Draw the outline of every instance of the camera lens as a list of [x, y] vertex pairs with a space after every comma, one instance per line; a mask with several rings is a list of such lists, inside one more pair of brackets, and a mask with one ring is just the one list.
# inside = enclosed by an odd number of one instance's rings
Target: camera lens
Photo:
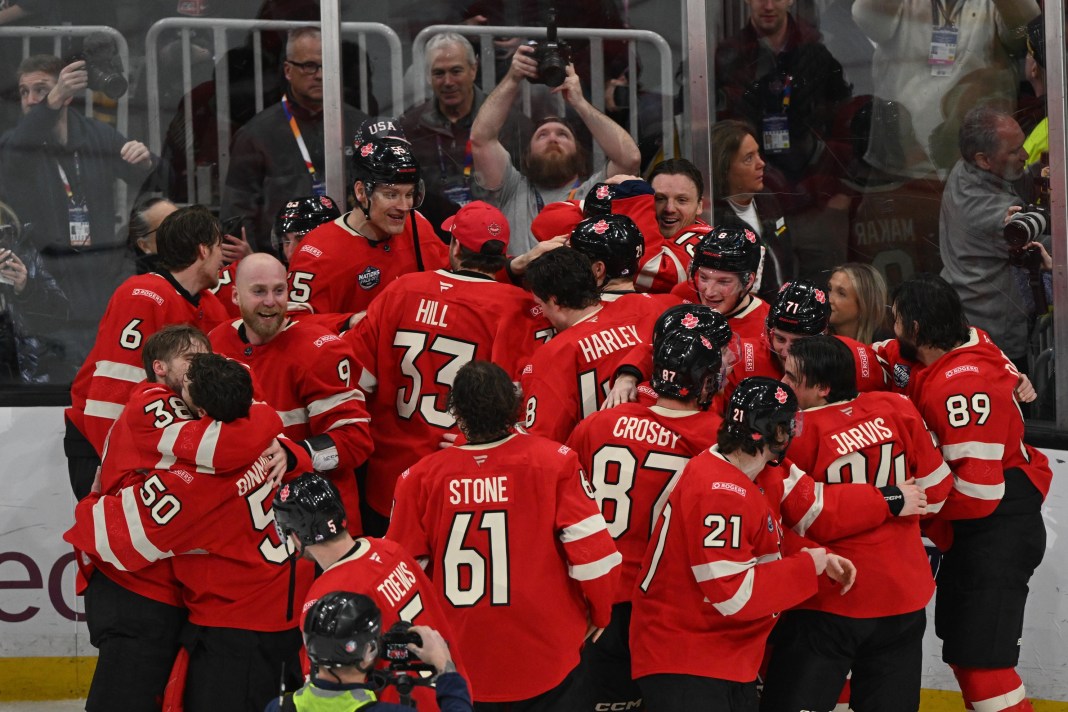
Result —
[[539, 65], [538, 70], [541, 80], [548, 86], [554, 88], [561, 86], [566, 78], [566, 64], [561, 56], [557, 52], [549, 53]]

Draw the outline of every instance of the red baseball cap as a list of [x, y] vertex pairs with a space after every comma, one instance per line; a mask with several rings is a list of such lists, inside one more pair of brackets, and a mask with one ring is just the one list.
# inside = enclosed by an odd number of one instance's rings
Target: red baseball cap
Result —
[[510, 233], [508, 221], [500, 210], [484, 201], [474, 201], [465, 205], [454, 215], [446, 219], [442, 224], [442, 229], [451, 233], [462, 246], [475, 252], [480, 252], [486, 243], [494, 240], [502, 242], [507, 249]]

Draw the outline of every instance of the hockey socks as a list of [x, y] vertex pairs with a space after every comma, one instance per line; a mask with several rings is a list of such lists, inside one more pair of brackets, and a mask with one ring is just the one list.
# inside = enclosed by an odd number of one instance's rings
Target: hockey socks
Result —
[[977, 712], [1033, 712], [1033, 708], [1027, 698], [1024, 684], [1014, 668], [994, 669], [968, 668], [950, 665], [959, 684], [967, 709]]

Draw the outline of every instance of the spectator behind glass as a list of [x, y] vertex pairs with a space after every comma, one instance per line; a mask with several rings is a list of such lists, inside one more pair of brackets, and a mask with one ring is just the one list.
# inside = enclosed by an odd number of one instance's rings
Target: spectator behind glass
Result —
[[742, 121], [727, 120], [715, 123], [711, 132], [713, 209], [712, 224], [717, 226], [734, 225], [746, 227], [756, 232], [765, 251], [753, 290], [761, 297], [770, 301], [777, 293], [781, 285], [796, 276], [796, 263], [793, 246], [784, 215], [775, 196], [765, 190], [764, 184], [765, 164], [753, 129]]
[[[231, 162], [222, 196], [220, 215], [223, 222], [240, 215], [251, 244], [259, 251], [269, 251], [272, 224], [280, 208], [294, 195], [325, 195], [325, 155], [323, 119], [322, 45], [320, 31], [312, 26], [293, 30], [289, 33], [283, 70], [288, 87], [280, 102], [266, 108], [240, 129], [234, 137]], [[344, 136], [351, 136], [367, 115], [346, 105], [343, 109]], [[344, 150], [349, 155], [349, 147], [330, 146], [329, 151]]]
[[552, 91], [563, 96], [603, 150], [608, 162], [606, 168], [589, 173], [584, 153], [571, 126], [561, 117], [547, 117], [542, 119], [530, 141], [522, 173], [514, 168], [511, 156], [500, 140], [501, 130], [520, 90], [522, 81], [537, 78], [537, 63], [532, 56], [533, 48], [521, 45], [514, 55], [510, 70], [486, 100], [471, 126], [471, 140], [475, 174], [474, 196], [496, 206], [505, 214], [512, 229], [512, 250], [518, 254], [529, 250], [538, 243], [529, 229], [533, 219], [547, 204], [587, 193], [589, 189], [609, 175], [637, 173], [640, 161], [640, 152], [630, 135], [586, 100], [574, 67], [568, 64], [565, 82]]
[[128, 246], [134, 255], [136, 274], [143, 274], [157, 270], [159, 266], [156, 244], [156, 233], [163, 219], [178, 209], [176, 205], [168, 199], [160, 197], [152, 197], [138, 203], [131, 210], [128, 227]]
[[[1015, 103], [1017, 81], [1012, 56], [1023, 54], [1026, 24], [1040, 12], [1034, 0], [973, 0], [939, 4], [928, 0], [856, 0], [851, 12], [859, 27], [877, 45], [873, 61], [873, 76], [876, 96], [867, 161], [873, 166], [893, 174], [920, 177], [932, 171], [931, 133], [942, 121], [960, 121], [960, 117], [943, 116], [940, 106], [943, 98], [974, 72], [986, 70], [981, 92], [986, 99], [1004, 100], [1009, 108]], [[907, 142], [912, 135], [925, 148], [927, 156], [909, 151]], [[954, 136], [942, 134], [945, 141], [952, 145]], [[931, 31], [934, 26], [941, 27], [936, 34]]]
[[887, 319], [888, 290], [882, 274], [871, 265], [862, 263], [845, 263], [834, 268], [829, 280], [828, 295], [831, 309], [829, 321], [830, 333], [840, 336], [845, 336], [869, 345], [875, 341], [893, 338]]
[[[431, 37], [426, 46], [426, 76], [434, 96], [425, 102], [408, 110], [400, 118], [401, 128], [422, 168], [427, 190], [421, 210], [445, 242], [451, 238], [439, 225], [472, 200], [473, 161], [470, 140], [471, 125], [487, 96], [475, 83], [478, 66], [473, 47], [467, 39], [457, 33], [443, 33]], [[531, 137], [531, 121], [513, 108], [509, 113], [500, 133], [500, 139], [515, 162], [519, 159], [522, 147]]]
[[54, 334], [64, 345], [71, 376], [91, 345], [96, 326], [113, 291], [124, 276], [124, 260], [118, 259], [124, 240], [116, 235], [115, 178], [138, 187], [157, 161], [142, 142], [128, 140], [111, 127], [70, 108], [71, 103], [85, 92], [89, 75], [82, 60], [66, 64], [52, 55], [34, 55], [24, 60], [17, 71], [23, 116], [15, 127], [0, 136], [0, 181], [5, 187], [5, 197], [24, 223], [34, 224], [32, 240], [61, 289], [79, 304], [70, 321]]
[[960, 129], [960, 148], [963, 158], [952, 170], [946, 182], [940, 214], [939, 247], [944, 264], [941, 275], [959, 294], [967, 322], [986, 331], [995, 343], [1021, 371], [1026, 372], [1030, 313], [1010, 261], [1009, 243], [1003, 237], [1004, 224], [1013, 207], [1024, 203], [1013, 190], [1012, 182], [1023, 176], [1027, 154], [1023, 147], [1024, 135], [1016, 121], [1006, 113], [985, 106], [968, 112]]
[[62, 352], [48, 335], [55, 320], [64, 321], [69, 315], [69, 301], [50, 274], [43, 268], [40, 257], [25, 236], [26, 232], [15, 214], [4, 204], [0, 202], [0, 384], [17, 383], [46, 383], [55, 381], [54, 370], [61, 365]]

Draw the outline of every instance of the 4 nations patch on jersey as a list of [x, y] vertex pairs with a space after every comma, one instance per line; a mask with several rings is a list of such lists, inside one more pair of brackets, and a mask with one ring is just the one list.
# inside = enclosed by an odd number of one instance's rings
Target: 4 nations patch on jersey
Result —
[[381, 272], [377, 267], [371, 266], [367, 266], [358, 276], [358, 283], [362, 289], [369, 290], [375, 287], [380, 283], [381, 277]]

